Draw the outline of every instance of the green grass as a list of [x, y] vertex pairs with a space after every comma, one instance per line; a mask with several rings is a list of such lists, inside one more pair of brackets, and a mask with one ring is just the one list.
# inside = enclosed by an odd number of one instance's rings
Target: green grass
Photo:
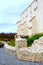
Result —
[[8, 44], [9, 44], [9, 45], [14, 47], [15, 45], [15, 40], [10, 40]]
[[43, 37], [43, 33], [38, 33], [40, 34], [35, 34], [35, 35], [29, 38], [28, 36], [27, 40], [27, 44], [28, 48], [30, 46], [32, 46], [34, 40], [39, 39], [42, 35]]

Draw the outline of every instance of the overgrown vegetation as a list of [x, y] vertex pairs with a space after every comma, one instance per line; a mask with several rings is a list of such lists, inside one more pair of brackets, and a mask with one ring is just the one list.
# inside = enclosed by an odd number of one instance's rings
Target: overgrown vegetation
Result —
[[10, 39], [14, 39], [16, 34], [17, 33], [0, 33], [0, 40], [3, 41], [7, 41], [5, 42], [12, 40]]
[[40, 38], [42, 35], [43, 37], [43, 33], [38, 33], [40, 34], [35, 34], [34, 36], [26, 38], [27, 40], [27, 46], [32, 46], [33, 41]]
[[[5, 42], [8, 42], [8, 45], [10, 45], [10, 46], [15, 46], [15, 35], [16, 35], [16, 33], [0, 33], [0, 41], [5, 41]], [[8, 42], [9, 41], [9, 42]]]
[[13, 46], [14, 48], [15, 44], [15, 40], [13, 39], [9, 41], [8, 45]]

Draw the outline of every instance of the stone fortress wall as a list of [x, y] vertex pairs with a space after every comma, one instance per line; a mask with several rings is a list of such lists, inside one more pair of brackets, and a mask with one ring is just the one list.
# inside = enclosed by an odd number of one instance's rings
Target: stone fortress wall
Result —
[[21, 20], [17, 23], [18, 27], [18, 35], [22, 35], [26, 36], [26, 35], [30, 36], [37, 33], [42, 33], [43, 31], [43, 7], [42, 9], [43, 5], [43, 0], [33, 0], [33, 2], [22, 12], [21, 16]]

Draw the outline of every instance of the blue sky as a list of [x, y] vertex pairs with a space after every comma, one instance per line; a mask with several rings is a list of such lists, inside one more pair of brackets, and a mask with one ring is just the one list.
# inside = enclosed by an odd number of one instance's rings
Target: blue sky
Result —
[[17, 32], [17, 27], [16, 23], [21, 19], [21, 16], [20, 16], [24, 9], [25, 11], [26, 7], [34, 0], [0, 0], [0, 32], [6, 32], [4, 33], [13, 32]]

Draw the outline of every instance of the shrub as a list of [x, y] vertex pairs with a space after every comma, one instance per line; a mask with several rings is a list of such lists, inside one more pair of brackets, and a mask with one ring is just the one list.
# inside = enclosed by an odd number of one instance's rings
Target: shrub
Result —
[[30, 37], [26, 38], [27, 40], [27, 46], [32, 46], [33, 41], [40, 38], [42, 35], [43, 37], [43, 33], [38, 33], [40, 34], [35, 34], [35, 35], [29, 38]]
[[27, 46], [31, 46], [33, 42], [33, 38], [31, 37], [32, 38], [27, 38]]
[[11, 46], [15, 46], [15, 41], [14, 40], [10, 40], [8, 44]]

